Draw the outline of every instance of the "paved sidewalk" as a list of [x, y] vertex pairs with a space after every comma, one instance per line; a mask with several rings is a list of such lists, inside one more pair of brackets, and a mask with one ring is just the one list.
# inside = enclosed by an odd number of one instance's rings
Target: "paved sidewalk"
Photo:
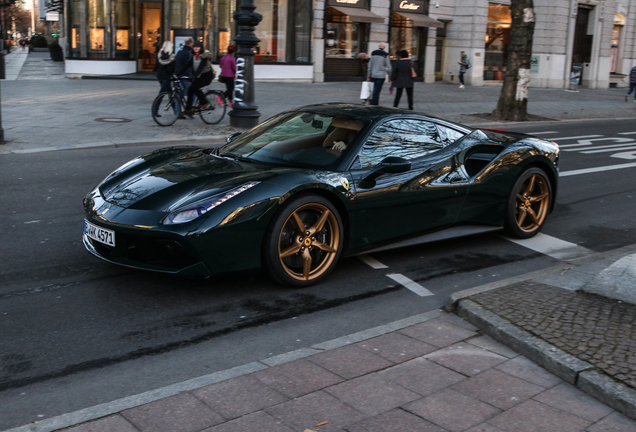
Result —
[[15, 429], [10, 432], [63, 430], [67, 432], [249, 432], [337, 432], [451, 432], [503, 432], [636, 431], [636, 423], [482, 333], [474, 326], [454, 315], [439, 311], [434, 311], [416, 317], [227, 371], [122, 400]]

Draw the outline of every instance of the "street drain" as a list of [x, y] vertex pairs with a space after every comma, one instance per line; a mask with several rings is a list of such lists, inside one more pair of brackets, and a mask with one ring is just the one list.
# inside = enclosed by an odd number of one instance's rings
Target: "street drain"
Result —
[[124, 123], [133, 121], [131, 119], [119, 118], [97, 118], [94, 120], [98, 122], [115, 123]]

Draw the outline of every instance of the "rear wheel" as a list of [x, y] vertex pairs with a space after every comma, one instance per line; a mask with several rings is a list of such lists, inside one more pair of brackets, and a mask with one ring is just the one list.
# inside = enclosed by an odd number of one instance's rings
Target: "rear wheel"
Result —
[[182, 109], [179, 99], [172, 94], [172, 92], [163, 92], [156, 97], [152, 104], [152, 116], [154, 121], [161, 126], [169, 126], [175, 123], [181, 113]]
[[316, 195], [306, 195], [293, 200], [282, 209], [274, 221], [265, 239], [265, 258], [266, 270], [273, 279], [283, 284], [297, 288], [301, 288], [317, 283], [326, 278], [338, 261], [342, 248], [342, 223], [336, 208], [326, 199]]
[[546, 221], [550, 206], [552, 195], [551, 185], [546, 174], [542, 169], [536, 168], [530, 168], [522, 173], [515, 183], [507, 203], [505, 229], [507, 234], [519, 238], [529, 238], [537, 234], [541, 229]]
[[200, 107], [205, 105], [206, 103], [210, 106], [205, 109], [200, 109], [199, 113], [202, 120], [208, 124], [217, 124], [224, 118], [227, 108], [227, 100], [222, 92], [212, 90], [205, 93], [205, 100], [200, 102]]

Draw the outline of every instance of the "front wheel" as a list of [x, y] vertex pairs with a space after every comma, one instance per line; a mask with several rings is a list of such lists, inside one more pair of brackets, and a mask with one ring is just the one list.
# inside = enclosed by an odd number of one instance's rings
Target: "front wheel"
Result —
[[306, 195], [293, 200], [283, 208], [273, 222], [265, 238], [264, 253], [266, 270], [272, 279], [283, 284], [296, 288], [302, 288], [322, 281], [335, 267], [342, 250], [342, 238], [343, 226], [337, 210], [329, 200], [316, 195]]
[[226, 98], [222, 92], [210, 90], [205, 93], [205, 100], [201, 102], [199, 106], [200, 108], [206, 104], [210, 105], [205, 109], [200, 109], [199, 113], [202, 120], [208, 124], [218, 124], [224, 117], [228, 106]]
[[152, 104], [152, 116], [154, 121], [161, 126], [169, 126], [175, 123], [181, 114], [182, 108], [179, 99], [171, 92], [163, 92], [156, 97]]
[[547, 218], [552, 198], [551, 184], [546, 174], [542, 169], [536, 168], [530, 168], [522, 173], [516, 182], [509, 197], [506, 210], [505, 230], [508, 235], [519, 238], [530, 238], [537, 234], [543, 226]]

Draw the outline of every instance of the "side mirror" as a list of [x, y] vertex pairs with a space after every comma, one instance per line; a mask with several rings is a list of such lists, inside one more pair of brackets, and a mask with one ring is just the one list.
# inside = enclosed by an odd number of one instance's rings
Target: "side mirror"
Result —
[[230, 135], [226, 140], [227, 143], [229, 143], [233, 141], [237, 138], [243, 133], [241, 132], [237, 132], [235, 133]]
[[384, 174], [395, 174], [409, 171], [411, 167], [411, 162], [403, 158], [389, 156], [381, 161], [372, 172], [362, 179], [358, 185], [360, 188], [365, 189], [375, 187], [376, 183], [375, 179]]
[[389, 174], [402, 173], [410, 170], [411, 166], [411, 162], [401, 157], [397, 157], [389, 156], [380, 162], [375, 172], [379, 172], [383, 174]]

